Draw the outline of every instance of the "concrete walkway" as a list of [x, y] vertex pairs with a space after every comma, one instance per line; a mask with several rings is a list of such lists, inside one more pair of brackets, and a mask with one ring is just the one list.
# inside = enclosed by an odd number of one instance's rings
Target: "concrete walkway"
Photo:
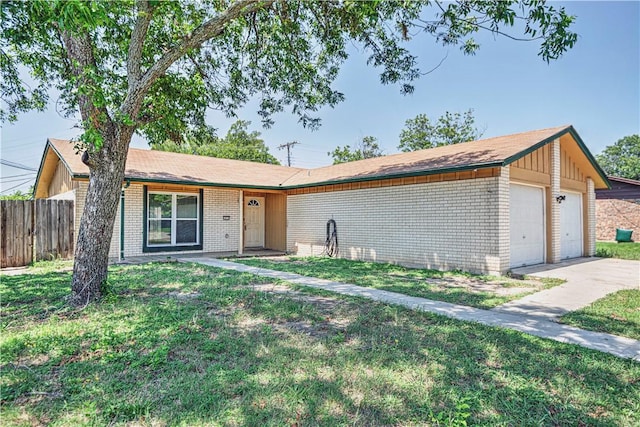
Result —
[[494, 308], [493, 311], [531, 316], [554, 320], [567, 313], [589, 305], [596, 300], [614, 292], [625, 289], [640, 289], [640, 261], [605, 258], [579, 258], [556, 264], [546, 264], [521, 268], [511, 270], [517, 274], [538, 277], [551, 277], [567, 280], [562, 285], [530, 295]]
[[235, 271], [249, 273], [346, 295], [368, 298], [375, 301], [399, 305], [415, 310], [433, 313], [460, 320], [480, 323], [486, 325], [506, 328], [565, 343], [569, 343], [612, 354], [619, 357], [632, 359], [640, 361], [640, 341], [608, 334], [588, 331], [550, 321], [543, 318], [506, 313], [497, 312], [416, 297], [412, 297], [407, 295], [349, 284], [304, 276], [296, 274], [254, 267], [217, 259], [195, 258], [181, 257], [179, 261], [192, 262]]

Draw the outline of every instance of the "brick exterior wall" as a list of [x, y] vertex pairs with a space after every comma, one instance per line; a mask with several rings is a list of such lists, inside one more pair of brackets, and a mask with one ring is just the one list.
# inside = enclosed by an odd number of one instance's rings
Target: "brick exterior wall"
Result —
[[[388, 262], [443, 270], [458, 269], [475, 272], [498, 274], [508, 268], [508, 233], [497, 233], [498, 228], [508, 229], [508, 176], [368, 189], [288, 196], [287, 233], [287, 247], [289, 251], [303, 256], [323, 253], [327, 222], [330, 218], [336, 220], [341, 258]], [[496, 196], [500, 202], [495, 204]]]
[[587, 235], [582, 237], [585, 239], [585, 256], [594, 256], [596, 249], [595, 243], [596, 237], [596, 208], [595, 189], [594, 182], [591, 178], [587, 178], [587, 191], [586, 196], [587, 204], [586, 208], [587, 212], [586, 216], [587, 220]]
[[[240, 216], [239, 191], [229, 190], [204, 189], [204, 226], [203, 233], [204, 235], [203, 246], [203, 252], [218, 252], [237, 251], [239, 246]], [[222, 220], [225, 215], [231, 216], [229, 220]]]
[[632, 237], [633, 241], [640, 241], [640, 203], [634, 201], [610, 199], [595, 200], [597, 225], [596, 226], [596, 239], [602, 241], [615, 241], [616, 228], [629, 229], [634, 230]]
[[80, 222], [84, 208], [88, 185], [88, 182], [84, 181], [79, 181], [77, 187], [74, 191], [74, 208], [75, 212], [74, 225], [74, 252], [75, 250], [76, 244], [79, 233]]
[[[203, 250], [171, 252], [162, 252], [161, 254], [169, 255], [208, 252], [228, 252], [238, 251], [240, 226], [239, 201], [238, 191], [232, 190], [204, 189], [203, 196]], [[143, 251], [143, 228], [144, 224], [143, 213], [143, 185], [137, 184], [131, 184], [125, 191], [125, 215], [124, 234], [125, 238], [124, 253], [125, 257], [146, 255]], [[75, 191], [75, 210], [74, 235], [77, 239], [88, 184], [81, 181]], [[119, 203], [115, 220], [113, 233], [110, 245], [109, 256], [111, 261], [119, 260], [120, 254], [120, 228], [121, 224]], [[230, 220], [222, 220], [225, 215], [229, 216]]]
[[497, 209], [498, 213], [498, 252], [500, 260], [500, 267], [498, 271], [503, 274], [510, 268], [510, 179], [510, 166], [501, 167], [501, 174], [498, 180]]
[[[238, 191], [205, 188], [203, 192], [203, 234], [202, 238], [203, 250], [192, 251], [162, 252], [161, 254], [169, 255], [208, 252], [216, 252], [237, 251], [239, 239], [239, 223], [240, 219]], [[143, 251], [143, 230], [144, 224], [143, 211], [144, 205], [143, 194], [143, 185], [133, 184], [125, 190], [125, 257], [146, 255]], [[110, 256], [119, 256], [119, 227], [115, 226], [112, 242], [112, 249], [116, 241], [116, 252], [110, 252]], [[120, 219], [119, 212], [116, 221], [119, 226]], [[229, 216], [230, 220], [222, 220], [225, 215]], [[157, 256], [160, 253], [152, 253]]]

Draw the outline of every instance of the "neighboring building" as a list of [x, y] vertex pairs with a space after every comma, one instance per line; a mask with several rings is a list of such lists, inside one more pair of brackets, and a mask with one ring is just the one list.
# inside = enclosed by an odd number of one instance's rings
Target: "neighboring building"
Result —
[[596, 239], [603, 241], [614, 241], [616, 234], [616, 228], [634, 230], [632, 238], [636, 241], [640, 241], [640, 181], [612, 176], [608, 176], [611, 185], [611, 189], [598, 189], [596, 192], [596, 217], [597, 221], [596, 232]]
[[[122, 201], [111, 241], [110, 256], [115, 259], [161, 252], [168, 254], [191, 252], [241, 252], [255, 246], [303, 255], [318, 255], [323, 253], [327, 220], [336, 220], [341, 257], [439, 269], [461, 269], [474, 272], [498, 274], [517, 266], [556, 262], [566, 258], [594, 255], [595, 249], [595, 189], [608, 188], [607, 179], [572, 126], [565, 126], [312, 169], [303, 169], [131, 148], [128, 155]], [[65, 197], [75, 199], [77, 219], [82, 214], [89, 171], [68, 141], [50, 139], [45, 149], [36, 184], [35, 198]]]

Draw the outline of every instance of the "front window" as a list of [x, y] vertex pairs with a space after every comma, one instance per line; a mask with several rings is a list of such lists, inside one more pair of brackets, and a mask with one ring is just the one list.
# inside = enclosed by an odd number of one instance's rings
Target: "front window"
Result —
[[199, 198], [197, 194], [166, 193], [148, 193], [147, 246], [186, 246], [199, 244], [200, 239], [199, 232]]

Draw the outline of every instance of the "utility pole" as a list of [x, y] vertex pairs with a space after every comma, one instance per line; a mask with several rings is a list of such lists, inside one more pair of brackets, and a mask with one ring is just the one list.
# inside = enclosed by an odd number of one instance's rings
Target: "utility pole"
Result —
[[295, 146], [296, 145], [300, 143], [296, 141], [292, 141], [278, 146], [278, 149], [281, 150], [285, 148], [287, 149], [287, 161], [289, 168], [291, 165], [291, 147]]

